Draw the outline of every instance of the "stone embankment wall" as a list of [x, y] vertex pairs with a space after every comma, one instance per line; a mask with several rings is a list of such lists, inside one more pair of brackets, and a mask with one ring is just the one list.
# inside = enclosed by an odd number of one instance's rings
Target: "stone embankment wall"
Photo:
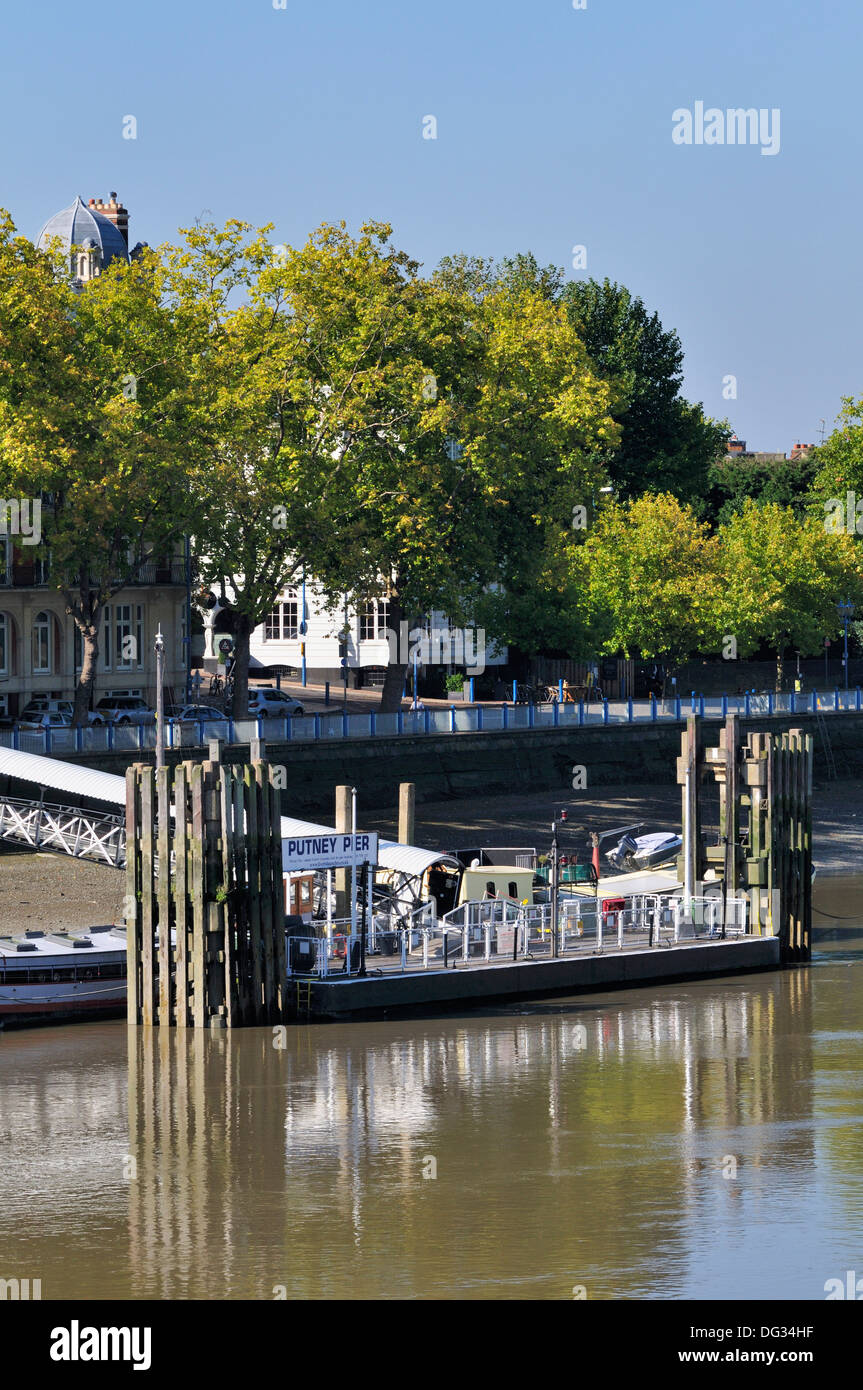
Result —
[[[387, 738], [309, 743], [267, 743], [268, 761], [286, 767], [286, 790], [281, 794], [284, 813], [331, 823], [336, 785], [356, 785], [364, 808], [382, 811], [395, 805], [399, 782], [415, 782], [418, 801], [470, 799], [538, 791], [569, 791], [571, 800], [577, 799], [578, 784], [595, 795], [597, 787], [654, 784], [674, 785], [682, 724], [671, 720], [650, 724], [494, 733]], [[839, 778], [863, 778], [863, 714], [824, 716]], [[742, 729], [773, 731], [802, 726], [815, 736], [815, 782], [828, 779], [824, 750], [815, 718], [799, 714], [741, 720]], [[68, 759], [122, 775], [129, 762], [143, 760], [142, 752], [72, 756]], [[247, 760], [248, 748], [239, 746], [224, 749], [225, 762]], [[719, 721], [705, 720], [707, 741], [718, 742]], [[192, 750], [177, 751], [176, 757], [189, 756]]]

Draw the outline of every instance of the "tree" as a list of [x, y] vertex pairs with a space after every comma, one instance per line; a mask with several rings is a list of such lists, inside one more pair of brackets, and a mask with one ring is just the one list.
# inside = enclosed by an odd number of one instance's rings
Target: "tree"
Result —
[[657, 313], [649, 314], [641, 300], [621, 285], [594, 279], [569, 282], [560, 296], [598, 374], [613, 386], [612, 414], [622, 427], [620, 444], [609, 464], [609, 473], [622, 499], [632, 499], [646, 490], [670, 492], [696, 506], [706, 490], [709, 465], [722, 453], [729, 429], [705, 417], [701, 406], [688, 403], [680, 394], [683, 377], [683, 350], [677, 333], [663, 328]]
[[824, 519], [831, 529], [844, 529], [854, 535], [863, 535], [863, 398], [844, 397], [836, 428], [824, 443], [810, 453], [810, 463], [814, 472], [810, 501], [813, 514]]
[[746, 455], [717, 459], [710, 467], [708, 475], [709, 490], [706, 501], [707, 515], [714, 524], [726, 524], [735, 512], [742, 510], [747, 498], [759, 504], [774, 503], [782, 507], [790, 507], [797, 516], [804, 516], [811, 508], [811, 492], [818, 465], [813, 452], [807, 452], [794, 459], [759, 459]]
[[836, 604], [844, 600], [857, 604], [863, 599], [863, 568], [852, 538], [845, 533], [831, 534], [817, 517], [798, 518], [791, 509], [771, 503], [759, 506], [749, 500], [717, 533], [722, 591], [723, 629], [736, 639], [738, 656], [747, 656], [764, 638], [776, 653], [778, 690], [782, 685], [785, 652], [790, 646], [805, 656], [820, 652], [825, 637], [837, 637], [842, 626]]
[[30, 497], [41, 504], [41, 546], [34, 553], [50, 559], [49, 582], [60, 591], [82, 641], [82, 664], [75, 697], [75, 723], [86, 723], [97, 664], [100, 622], [105, 605], [133, 579], [143, 563], [166, 552], [183, 529], [185, 496], [178, 470], [188, 398], [185, 388], [184, 353], [164, 298], [160, 258], [149, 252], [131, 263], [115, 262], [77, 295], [69, 282], [67, 257], [45, 254], [16, 233], [10, 216], [0, 211], [0, 490]]
[[717, 545], [706, 524], [699, 521], [692, 510], [669, 493], [647, 494], [629, 502], [612, 504], [602, 512], [577, 555], [577, 563], [589, 596], [596, 647], [607, 653], [624, 652], [627, 657], [653, 658], [678, 665], [694, 652], [716, 648], [722, 630]]
[[[377, 430], [366, 434], [341, 479], [347, 504], [354, 497], [352, 526], [355, 544], [345, 557], [332, 554], [323, 580], [357, 594], [386, 592], [391, 626], [398, 632], [403, 618], [410, 625], [435, 608], [457, 622], [490, 620], [494, 637], [508, 636], [532, 572], [543, 565], [542, 553], [550, 530], [570, 527], [573, 504], [589, 496], [590, 481], [602, 478], [596, 456], [616, 439], [605, 386], [597, 380], [563, 310], [528, 289], [495, 283], [479, 294], [456, 279], [438, 275], [403, 288], [401, 336], [379, 384]], [[390, 661], [381, 701], [381, 710], [397, 709], [403, 691], [407, 651]], [[521, 605], [521, 621], [537, 624], [535, 597], [532, 620]], [[433, 392], [423, 392], [423, 382], [435, 384]]]
[[[368, 223], [354, 239], [342, 226], [322, 226], [301, 249], [272, 246], [266, 227], [253, 234], [247, 224], [230, 221], [222, 232], [209, 225], [184, 232], [186, 246], [170, 256], [170, 281], [181, 312], [196, 324], [197, 342], [190, 361], [199, 406], [189, 444], [198, 521], [196, 539], [203, 581], [229, 593], [234, 612], [236, 645], [234, 715], [246, 713], [250, 632], [267, 616], [284, 587], [306, 566], [337, 604], [340, 592], [369, 593], [391, 590], [397, 619], [398, 584], [392, 587], [393, 556], [378, 538], [397, 537], [427, 576], [420, 588], [423, 598], [442, 586], [444, 537], [423, 525], [434, 498], [460, 503], [449, 491], [453, 476], [427, 466], [416, 499], [407, 498], [403, 449], [412, 429], [444, 441], [451, 409], [437, 388], [431, 356], [418, 358], [415, 345], [429, 335], [447, 341], [447, 324], [425, 311], [416, 263], [390, 245], [390, 227]], [[375, 463], [384, 456], [392, 465], [382, 481]]]

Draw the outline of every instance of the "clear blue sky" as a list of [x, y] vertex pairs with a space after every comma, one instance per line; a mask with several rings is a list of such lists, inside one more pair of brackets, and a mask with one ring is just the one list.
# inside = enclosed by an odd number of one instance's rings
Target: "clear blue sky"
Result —
[[[863, 395], [863, 307], [860, 275], [863, 131], [859, 108], [863, 4], [853, 0], [589, 0], [582, 11], [561, 0], [288, 0], [283, 11], [268, 0], [152, 0], [146, 4], [86, 7], [43, 1], [6, 7], [0, 75], [0, 201], [29, 236], [76, 195], [104, 197], [115, 188], [130, 210], [132, 239], [158, 244], [200, 215], [275, 222], [277, 240], [300, 242], [322, 220], [390, 220], [398, 243], [431, 268], [447, 252], [505, 254], [528, 249], [572, 274], [572, 245], [587, 246], [588, 274], [623, 281], [681, 335], [686, 355], [686, 394], [731, 423], [752, 448], [788, 450], [795, 440], [816, 441], [822, 416], [830, 428], [844, 394]], [[754, 147], [673, 144], [672, 113], [698, 101], [709, 107], [781, 108], [781, 150], [770, 158]], [[738, 400], [722, 400], [725, 375], [738, 377]], [[438, 139], [422, 139], [422, 118], [436, 116]], [[137, 140], [121, 138], [126, 114], [137, 117]]]

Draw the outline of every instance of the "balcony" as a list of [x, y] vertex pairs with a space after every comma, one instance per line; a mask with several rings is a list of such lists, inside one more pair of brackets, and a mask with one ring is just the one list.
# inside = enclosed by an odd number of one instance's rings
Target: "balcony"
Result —
[[168, 585], [186, 585], [186, 568], [184, 559], [178, 558], [169, 561], [149, 562], [141, 564], [129, 579], [128, 583], [129, 587]]

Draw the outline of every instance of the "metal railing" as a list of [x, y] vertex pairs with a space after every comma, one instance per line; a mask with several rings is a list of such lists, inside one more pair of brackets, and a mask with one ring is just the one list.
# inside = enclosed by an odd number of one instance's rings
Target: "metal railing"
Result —
[[[863, 689], [844, 691], [731, 696], [693, 696], [689, 698], [603, 701], [596, 704], [554, 702], [543, 705], [484, 705], [391, 713], [334, 711], [285, 717], [236, 720], [226, 717], [203, 721], [165, 720], [167, 748], [205, 747], [210, 738], [218, 737], [228, 744], [247, 744], [253, 736], [273, 742], [307, 743], [340, 739], [366, 739], [515, 731], [519, 730], [655, 724], [680, 720], [693, 712], [705, 719], [725, 719], [730, 712], [746, 717], [781, 714], [863, 713]], [[65, 754], [146, 749], [155, 747], [155, 723], [139, 725], [106, 724], [82, 728], [59, 728], [38, 730], [0, 729], [0, 746], [61, 758]]]

